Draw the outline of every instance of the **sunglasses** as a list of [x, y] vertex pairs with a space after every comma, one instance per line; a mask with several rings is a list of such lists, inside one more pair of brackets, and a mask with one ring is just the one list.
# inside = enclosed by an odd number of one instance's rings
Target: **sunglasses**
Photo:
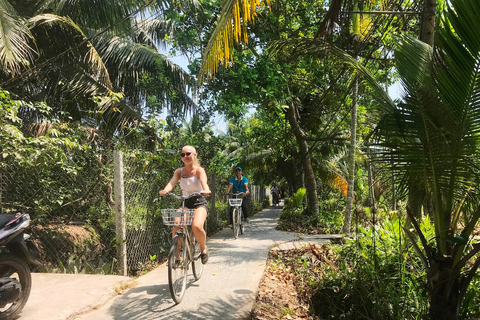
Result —
[[186, 156], [187, 156], [187, 157], [192, 155], [192, 152], [187, 152], [185, 153], [180, 153], [180, 155], [182, 158]]

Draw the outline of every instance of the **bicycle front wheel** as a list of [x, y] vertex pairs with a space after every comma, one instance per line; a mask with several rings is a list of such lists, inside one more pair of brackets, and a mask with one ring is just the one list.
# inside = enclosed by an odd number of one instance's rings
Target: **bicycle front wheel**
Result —
[[239, 232], [239, 226], [238, 215], [239, 211], [238, 208], [234, 208], [233, 211], [232, 221], [233, 229], [233, 235], [235, 239], [237, 239]]
[[194, 241], [194, 246], [192, 264], [192, 269], [195, 280], [199, 280], [203, 272], [204, 265], [201, 261], [201, 257], [200, 256], [201, 252], [200, 245], [196, 240], [192, 240]]
[[168, 276], [170, 293], [172, 298], [176, 304], [180, 303], [182, 300], [186, 289], [187, 279], [187, 270], [188, 266], [187, 261], [186, 242], [184, 238], [180, 237], [178, 235], [173, 238], [171, 248], [169, 253], [168, 262]]

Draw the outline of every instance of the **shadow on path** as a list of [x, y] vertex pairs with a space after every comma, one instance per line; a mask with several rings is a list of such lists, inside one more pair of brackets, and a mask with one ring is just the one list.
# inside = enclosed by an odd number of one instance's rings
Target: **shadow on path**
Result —
[[100, 308], [73, 318], [86, 320], [105, 319], [129, 320], [136, 319], [140, 320], [161, 319], [249, 319], [258, 288], [259, 283], [264, 271], [269, 250], [271, 246], [296, 239], [293, 233], [282, 232], [275, 229], [281, 207], [270, 207], [252, 217], [246, 226], [244, 234], [235, 239], [230, 228], [222, 230], [208, 239], [207, 244], [211, 258], [205, 268], [201, 279], [195, 282], [189, 269], [187, 289], [183, 301], [176, 306], [171, 298], [168, 286], [167, 268], [165, 264], [137, 279], [137, 286], [129, 290], [122, 296], [117, 297], [110, 303]]

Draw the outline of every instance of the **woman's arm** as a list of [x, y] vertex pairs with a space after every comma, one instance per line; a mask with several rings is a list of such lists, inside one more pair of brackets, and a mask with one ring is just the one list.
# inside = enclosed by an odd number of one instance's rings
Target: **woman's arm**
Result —
[[173, 189], [180, 179], [181, 169], [179, 168], [180, 169], [176, 169], [171, 179], [164, 188], [163, 190], [159, 191], [159, 195], [162, 196], [164, 196]]
[[197, 171], [197, 179], [198, 177], [200, 181], [203, 189], [203, 193], [206, 195], [210, 195], [211, 193], [210, 189], [207, 182], [207, 176], [205, 170], [201, 167], [199, 167]]

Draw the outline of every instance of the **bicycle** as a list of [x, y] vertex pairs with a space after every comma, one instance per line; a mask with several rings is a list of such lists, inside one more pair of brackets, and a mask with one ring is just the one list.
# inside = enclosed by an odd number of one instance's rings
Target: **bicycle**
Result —
[[170, 293], [175, 303], [178, 304], [182, 301], [186, 289], [187, 279], [187, 273], [191, 262], [192, 270], [195, 280], [199, 280], [203, 272], [204, 265], [202, 264], [200, 256], [201, 252], [200, 245], [196, 240], [192, 233], [191, 226], [194, 217], [195, 209], [191, 209], [185, 208], [185, 200], [191, 197], [203, 195], [199, 193], [193, 193], [188, 196], [180, 196], [173, 193], [167, 193], [166, 196], [172, 196], [182, 201], [181, 208], [171, 209], [161, 209], [164, 226], [176, 226], [180, 227], [173, 238], [168, 257], [168, 276]]
[[239, 234], [244, 234], [244, 228], [245, 228], [244, 224], [242, 207], [243, 199], [247, 193], [241, 192], [238, 193], [231, 193], [230, 195], [234, 196], [234, 198], [229, 198], [229, 205], [233, 208], [232, 211], [232, 220], [233, 234], [235, 239], [237, 239]]

